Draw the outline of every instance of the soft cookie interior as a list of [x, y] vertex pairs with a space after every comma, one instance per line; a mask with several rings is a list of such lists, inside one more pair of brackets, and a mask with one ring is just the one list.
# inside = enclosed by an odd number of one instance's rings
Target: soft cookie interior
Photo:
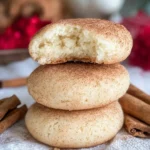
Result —
[[36, 40], [33, 40], [33, 41], [30, 48], [33, 58], [39, 62], [40, 64], [55, 63], [69, 61], [75, 60], [79, 61], [81, 60], [99, 62], [103, 63], [105, 61], [106, 57], [109, 53], [109, 49], [114, 49], [114, 46], [109, 42], [95, 35], [94, 32], [84, 29], [82, 27], [75, 25], [56, 25], [46, 30], [41, 34], [43, 35], [36, 36]]

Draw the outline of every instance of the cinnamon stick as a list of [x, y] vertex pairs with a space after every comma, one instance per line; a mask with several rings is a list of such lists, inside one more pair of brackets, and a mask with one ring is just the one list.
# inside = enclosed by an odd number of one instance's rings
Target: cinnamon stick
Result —
[[131, 84], [130, 84], [129, 88], [127, 92], [128, 93], [135, 96], [136, 97], [140, 99], [148, 104], [150, 104], [150, 95], [147, 94], [138, 88]]
[[3, 100], [0, 100], [0, 106], [3, 102]]
[[0, 81], [0, 88], [13, 87], [23, 86], [26, 85], [27, 78], [16, 78], [18, 79], [14, 79], [8, 80]]
[[129, 133], [130, 134], [136, 137], [149, 138], [150, 136], [150, 126], [149, 126], [146, 124], [136, 119], [129, 115], [125, 114], [125, 128]]
[[61, 150], [58, 148], [53, 148], [53, 150]]
[[20, 103], [20, 101], [16, 95], [13, 95], [13, 96], [6, 98], [1, 101], [3, 101], [1, 105], [0, 106], [0, 120], [5, 116], [8, 111], [13, 109], [17, 107]]
[[125, 113], [126, 113], [146, 123], [149, 125], [150, 125], [150, 105], [133, 96], [129, 94], [125, 94], [120, 100], [121, 101], [119, 101]]
[[26, 105], [21, 106], [23, 107], [17, 108], [8, 113], [4, 119], [0, 122], [0, 133], [4, 132], [4, 131], [15, 123], [19, 120], [23, 118], [25, 115], [27, 111], [27, 109]]

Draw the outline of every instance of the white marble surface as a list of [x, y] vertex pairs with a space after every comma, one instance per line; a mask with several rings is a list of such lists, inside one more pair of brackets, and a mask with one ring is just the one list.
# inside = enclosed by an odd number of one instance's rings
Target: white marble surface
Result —
[[[17, 123], [2, 134], [0, 134], [0, 150], [50, 150], [51, 148], [34, 140], [28, 132], [25, 126], [24, 121], [23, 119], [22, 121], [21, 121]], [[93, 150], [145, 150], [150, 150], [150, 139], [145, 139], [135, 138], [128, 134], [127, 133], [123, 128], [116, 136], [115, 138], [105, 144], [99, 146], [94, 148], [90, 148]], [[3, 79], [8, 79], [27, 76], [38, 66], [36, 62], [35, 62], [29, 58], [23, 61], [10, 64], [6, 66], [0, 66], [0, 80]], [[150, 94], [150, 72], [145, 72], [141, 69], [137, 67], [132, 67], [128, 65], [125, 65], [129, 72], [131, 80], [131, 82], [142, 89], [146, 92]], [[0, 92], [0, 99], [6, 97], [13, 95], [11, 94], [16, 94], [20, 99], [23, 103], [27, 104], [28, 107], [34, 102], [32, 98], [28, 93], [27, 89], [24, 85], [24, 87], [13, 88], [9, 88], [1, 89]]]

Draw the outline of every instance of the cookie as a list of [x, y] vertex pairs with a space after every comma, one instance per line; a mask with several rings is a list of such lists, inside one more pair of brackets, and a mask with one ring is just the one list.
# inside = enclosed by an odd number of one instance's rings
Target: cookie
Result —
[[43, 105], [51, 108], [67, 110], [76, 110], [89, 109], [97, 107], [101, 107], [106, 105], [112, 102], [117, 100], [125, 94], [129, 86], [129, 76], [127, 70], [123, 66], [119, 64], [109, 65], [102, 65], [86, 63], [64, 63], [66, 64], [48, 65], [40, 66], [29, 76], [27, 86], [28, 86], [28, 90], [30, 94], [35, 100], [37, 102]]
[[68, 112], [70, 111], [68, 111], [51, 109], [36, 103], [29, 110], [25, 118], [25, 121], [27, 128], [33, 137], [39, 141], [48, 145], [60, 148], [79, 148], [95, 146], [103, 143], [113, 138], [121, 128], [123, 124], [123, 113], [120, 104], [117, 102], [115, 102], [111, 104], [106, 106], [106, 107], [89, 110], [75, 111]]
[[109, 21], [97, 19], [71, 19], [67, 20], [63, 20], [53, 24], [48, 25], [41, 30], [34, 36], [29, 45], [29, 52], [32, 58], [42, 65], [47, 64], [54, 64], [63, 63], [69, 61], [76, 61], [89, 62], [101, 64], [112, 64], [120, 62], [126, 59], [130, 54], [133, 43], [132, 38], [128, 30], [122, 25], [114, 23]]

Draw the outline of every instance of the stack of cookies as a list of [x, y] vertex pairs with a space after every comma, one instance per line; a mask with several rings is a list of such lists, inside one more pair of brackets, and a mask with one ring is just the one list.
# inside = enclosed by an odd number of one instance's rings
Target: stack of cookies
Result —
[[51, 146], [62, 148], [78, 148], [95, 146], [103, 143], [113, 138], [121, 128], [123, 124], [123, 113], [120, 105], [117, 100], [125, 94], [129, 86], [129, 76], [127, 70], [119, 63], [129, 56], [132, 46], [132, 39], [130, 33], [121, 25], [98, 19], [71, 19], [69, 20], [63, 20], [57, 23], [45, 27], [37, 33], [30, 43], [29, 47], [29, 51], [32, 58], [41, 64], [30, 76], [28, 79], [28, 88], [29, 92], [35, 100], [37, 102], [31, 106], [26, 116], [26, 126], [35, 139]]

